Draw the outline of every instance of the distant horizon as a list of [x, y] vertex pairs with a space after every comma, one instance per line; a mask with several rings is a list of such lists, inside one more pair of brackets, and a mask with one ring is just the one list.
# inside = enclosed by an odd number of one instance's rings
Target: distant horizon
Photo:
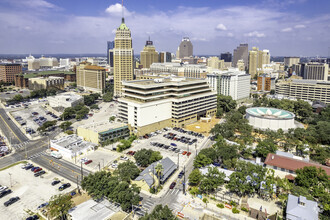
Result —
[[[1, 28], [0, 43], [0, 54], [25, 54], [25, 51], [34, 54], [57, 54], [96, 54], [106, 53], [106, 41], [113, 41], [116, 30], [121, 23], [122, 11], [124, 11], [125, 22], [132, 32], [133, 47], [136, 53], [140, 53], [149, 37], [153, 41], [157, 51], [176, 51], [183, 37], [189, 37], [193, 44], [195, 54], [218, 54], [228, 51], [232, 52], [242, 42], [248, 43], [251, 49], [254, 45], [262, 49], [268, 49], [271, 55], [278, 56], [321, 57], [330, 56], [330, 18], [329, 13], [330, 1], [326, 0], [292, 0], [288, 1], [276, 0], [262, 0], [246, 1], [242, 0], [222, 1], [214, 0], [204, 1], [174, 0], [160, 1], [140, 0], [138, 5], [135, 0], [125, 0], [123, 9], [120, 0], [98, 0], [97, 3], [86, 0], [58, 0], [54, 1], [46, 0], [5, 0], [0, 2], [0, 24]], [[87, 51], [96, 51], [92, 53]]]

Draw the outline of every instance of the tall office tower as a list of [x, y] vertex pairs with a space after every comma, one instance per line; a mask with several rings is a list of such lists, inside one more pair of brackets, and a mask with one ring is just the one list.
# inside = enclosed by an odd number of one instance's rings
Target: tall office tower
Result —
[[303, 79], [316, 80], [322, 80], [327, 81], [328, 79], [329, 65], [325, 63], [316, 63], [312, 62], [314, 63], [309, 63], [305, 64], [303, 70], [301, 68]]
[[243, 60], [238, 60], [237, 63], [237, 67], [239, 71], [245, 71], [245, 64]]
[[300, 62], [300, 58], [298, 57], [284, 57], [284, 62], [285, 68], [289, 68], [293, 66], [295, 64], [301, 63]]
[[248, 61], [248, 44], [241, 44], [234, 50], [233, 57], [233, 66], [236, 67], [237, 67], [237, 64], [238, 60], [243, 60], [245, 65], [245, 67], [247, 67]]
[[270, 55], [269, 50], [260, 50], [256, 47], [253, 47], [251, 51], [249, 51], [249, 74], [253, 77], [257, 74], [258, 70], [262, 69], [264, 64], [269, 64], [270, 62]]
[[184, 37], [181, 42], [176, 53], [176, 58], [180, 58], [179, 59], [186, 57], [189, 57], [193, 55], [193, 46], [189, 38], [190, 37]]
[[107, 63], [111, 66], [109, 67], [113, 67], [113, 55], [114, 41], [107, 41]]
[[222, 60], [224, 60], [224, 62], [232, 62], [232, 54], [229, 52], [225, 52], [227, 53], [221, 53], [220, 58]]
[[126, 26], [124, 18], [122, 18], [122, 22], [116, 32], [114, 50], [113, 48], [114, 80], [114, 96], [122, 96], [122, 81], [128, 81], [133, 80], [133, 57], [134, 53], [133, 53], [131, 33], [130, 29]]
[[212, 68], [214, 69], [218, 69], [223, 70], [224, 68], [224, 60], [219, 60], [219, 58], [217, 57], [211, 57], [209, 58], [208, 58], [207, 62], [207, 66]]
[[158, 62], [158, 53], [155, 48], [152, 41], [151, 42], [150, 39], [146, 42], [145, 48], [144, 46], [143, 50], [140, 54], [140, 60], [143, 67], [144, 68], [150, 68], [150, 65], [153, 63]]
[[170, 52], [160, 52], [159, 55], [159, 62], [162, 63], [171, 62], [172, 60], [172, 56]]
[[5, 82], [9, 82], [7, 83], [14, 82], [15, 80], [15, 76], [20, 73], [22, 72], [22, 68], [21, 64], [0, 64], [0, 81]]

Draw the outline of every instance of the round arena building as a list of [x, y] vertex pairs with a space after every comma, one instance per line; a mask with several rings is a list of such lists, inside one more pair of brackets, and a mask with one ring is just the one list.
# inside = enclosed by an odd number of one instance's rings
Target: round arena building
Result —
[[295, 115], [292, 113], [288, 111], [280, 109], [265, 107], [254, 107], [246, 109], [246, 118], [249, 122], [249, 124], [256, 128], [264, 130], [269, 129], [276, 131], [281, 128], [282, 130], [286, 131], [291, 128], [295, 128], [296, 127], [294, 121]]

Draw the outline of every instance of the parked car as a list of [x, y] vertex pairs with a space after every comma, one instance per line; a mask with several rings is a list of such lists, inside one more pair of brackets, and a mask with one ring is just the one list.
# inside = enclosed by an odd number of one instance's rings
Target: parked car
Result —
[[220, 167], [222, 165], [220, 163], [214, 162], [213, 165], [217, 167]]
[[28, 163], [21, 166], [22, 169], [26, 169], [27, 165], [28, 166], [33, 164]]
[[120, 159], [123, 160], [127, 161], [128, 159], [129, 158], [125, 156], [121, 156]]
[[34, 167], [33, 164], [29, 164], [31, 165], [25, 166], [25, 170], [28, 170]]
[[9, 188], [6, 186], [1, 186], [0, 188], [0, 192], [4, 191], [5, 190]]
[[42, 170], [42, 168], [38, 168], [33, 171], [35, 173], [36, 173]]
[[172, 146], [176, 147], [177, 145], [175, 143], [171, 143]]
[[28, 220], [36, 220], [40, 218], [36, 215], [32, 215], [34, 216], [31, 216], [25, 219]]
[[87, 160], [87, 161], [83, 163], [86, 165], [87, 165], [93, 162], [92, 160]]
[[50, 184], [53, 186], [58, 184], [62, 181], [56, 180], [55, 180]]
[[183, 177], [184, 173], [184, 171], [181, 171], [178, 176], [179, 180], [180, 179]]
[[35, 178], [36, 177], [40, 176], [46, 173], [44, 170], [42, 170], [34, 174]]
[[32, 166], [31, 171], [34, 172], [34, 170], [38, 169], [40, 167], [33, 167]]
[[59, 191], [61, 191], [65, 190], [65, 189], [70, 187], [72, 185], [69, 183], [65, 183], [67, 184], [63, 184], [63, 185], [59, 187]]
[[177, 182], [172, 182], [169, 188], [172, 189], [175, 187], [176, 183]]
[[190, 156], [191, 154], [191, 152], [189, 152], [188, 151], [187, 156]]
[[8, 189], [3, 191], [0, 193], [0, 198], [1, 198], [13, 192], [11, 191], [13, 190]]
[[18, 197], [13, 197], [11, 198], [3, 204], [5, 205], [3, 206], [7, 206], [6, 207], [18, 201], [19, 200], [21, 199]]
[[47, 202], [45, 203], [44, 203], [37, 207], [39, 208], [36, 209], [40, 209], [49, 205], [49, 203]]
[[184, 155], [188, 154], [187, 153], [187, 151], [185, 151], [181, 154]]

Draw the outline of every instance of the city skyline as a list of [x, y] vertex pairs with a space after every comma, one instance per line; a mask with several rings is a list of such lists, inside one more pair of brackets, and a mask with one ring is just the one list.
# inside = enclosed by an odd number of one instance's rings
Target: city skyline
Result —
[[[257, 0], [253, 4], [238, 0], [229, 2], [212, 0], [205, 2], [193, 2], [185, 0], [177, 1], [156, 2], [148, 0], [140, 1], [138, 5], [133, 0], [128, 0], [123, 3], [126, 22], [132, 31], [133, 45], [135, 52], [142, 50], [146, 39], [150, 36], [153, 40], [157, 51], [168, 51], [175, 53], [183, 37], [188, 36], [194, 45], [194, 54], [219, 54], [227, 51], [232, 52], [241, 43], [248, 43], [250, 48], [254, 46], [269, 49], [272, 55], [279, 56], [328, 56], [330, 44], [328, 37], [330, 33], [330, 15], [326, 10], [330, 5], [326, 0], [319, 0], [317, 5], [309, 0], [292, 0], [284, 2], [276, 0]], [[0, 54], [37, 53], [103, 53], [107, 41], [113, 39], [115, 31], [122, 16], [121, 1], [109, 1], [101, 0], [91, 5], [91, 1], [72, 1], [68, 2], [63, 0], [52, 1], [40, 0], [5, 0], [0, 3], [0, 24], [3, 29], [0, 39]]]

